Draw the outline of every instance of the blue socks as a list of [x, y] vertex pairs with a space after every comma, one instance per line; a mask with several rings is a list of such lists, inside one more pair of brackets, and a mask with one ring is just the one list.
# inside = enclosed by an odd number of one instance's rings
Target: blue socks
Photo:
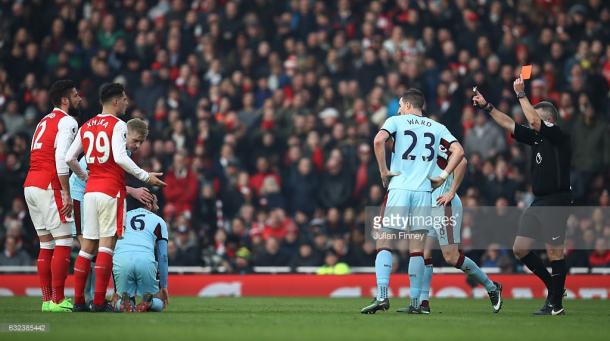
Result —
[[429, 300], [430, 289], [433, 271], [432, 259], [425, 259], [424, 264], [425, 262], [425, 267], [424, 269], [422, 285], [420, 295], [420, 302], [426, 301]]
[[410, 294], [411, 306], [418, 308], [420, 305], [420, 295], [423, 282], [424, 273], [425, 265], [422, 252], [415, 252], [410, 254], [410, 257], [408, 270], [410, 282]]
[[392, 253], [387, 250], [380, 250], [377, 254], [375, 262], [375, 269], [377, 285], [377, 293], [376, 300], [381, 301], [388, 298], [388, 288], [389, 284], [390, 274], [392, 270]]
[[488, 277], [478, 266], [474, 261], [467, 257], [462, 254], [455, 267], [458, 268], [468, 275], [476, 279], [479, 283], [483, 285], [488, 292], [494, 291], [497, 289], [495, 285]]
[[152, 301], [152, 304], [149, 310], [150, 311], [157, 312], [161, 312], [163, 309], [164, 305], [162, 300], [158, 298], [154, 297]]

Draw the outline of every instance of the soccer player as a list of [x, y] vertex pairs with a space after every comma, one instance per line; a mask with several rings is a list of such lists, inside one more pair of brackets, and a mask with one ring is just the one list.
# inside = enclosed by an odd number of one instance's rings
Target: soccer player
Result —
[[[81, 180], [74, 172], [69, 179], [70, 190], [74, 211], [74, 221], [72, 225], [72, 236], [78, 239], [80, 245], [83, 243], [82, 230], [82, 218], [84, 209], [82, 204], [84, 199], [86, 181]], [[148, 128], [147, 123], [140, 119], [135, 118], [127, 122], [127, 129], [128, 129], [126, 145], [129, 153], [133, 153], [137, 151], [141, 145], [146, 140], [148, 133]], [[134, 188], [127, 185], [126, 194], [145, 204], [152, 203], [153, 197], [146, 187]], [[86, 281], [85, 292], [85, 302], [91, 302], [93, 298], [93, 286], [95, 279], [94, 271], [90, 271]], [[79, 160], [79, 165], [82, 170], [87, 171], [87, 166], [84, 156]], [[95, 258], [91, 261], [93, 267], [95, 263]]]
[[[404, 208], [407, 212], [401, 212], [403, 217], [416, 216], [423, 218], [428, 215], [432, 204], [431, 192], [433, 188], [441, 185], [460, 162], [464, 153], [460, 144], [443, 125], [423, 116], [422, 112], [425, 102], [423, 93], [417, 89], [409, 89], [400, 99], [399, 115], [388, 118], [374, 139], [374, 149], [384, 187], [388, 188], [383, 216], [391, 208]], [[379, 238], [377, 242], [377, 254], [375, 264], [377, 287], [377, 296], [370, 305], [362, 308], [361, 313], [372, 314], [379, 310], [389, 310], [388, 287], [392, 264], [391, 242], [387, 239]], [[429, 227], [422, 224], [418, 226], [413, 223], [409, 225], [411, 234], [415, 234], [418, 238], [409, 240], [411, 254], [409, 264], [410, 288], [411, 303], [409, 309], [409, 313], [420, 313], [419, 301], [424, 263], [423, 254], [424, 236]], [[448, 140], [450, 153], [447, 166], [438, 177], [429, 178], [435, 165], [436, 155], [441, 139]], [[385, 143], [391, 136], [394, 140], [390, 169], [386, 166]], [[402, 228], [402, 226], [384, 226], [390, 233]]]
[[[151, 204], [128, 211], [126, 229], [123, 238], [117, 242], [113, 264], [113, 273], [117, 292], [121, 294], [121, 298], [117, 302], [116, 311], [129, 312], [135, 311], [142, 312], [148, 311], [161, 312], [168, 303], [169, 296], [167, 283], [168, 273], [168, 258], [167, 254], [168, 236], [168, 229], [165, 221], [153, 212], [158, 211], [156, 196]], [[138, 295], [142, 295], [142, 302], [136, 306], [134, 298]], [[159, 276], [159, 282], [157, 282], [157, 272]]]
[[64, 287], [69, 268], [72, 243], [69, 221], [72, 214], [72, 206], [68, 181], [69, 169], [65, 161], [66, 151], [74, 139], [79, 125], [73, 116], [77, 115], [81, 100], [74, 82], [70, 80], [59, 80], [52, 84], [49, 93], [51, 101], [54, 106], [53, 110], [38, 122], [31, 144], [30, 167], [24, 185], [24, 193], [29, 212], [40, 241], [40, 249], [37, 264], [43, 299], [42, 312], [72, 312], [72, 302], [64, 297]]
[[[465, 157], [443, 184], [432, 192], [433, 214], [437, 219], [434, 227], [427, 236], [437, 238], [446, 262], [462, 271], [476, 280], [485, 287], [491, 300], [493, 312], [498, 314], [503, 304], [501, 297], [502, 287], [499, 283], [492, 282], [474, 261], [464, 255], [458, 247], [461, 239], [461, 228], [463, 212], [461, 200], [456, 193], [466, 173], [467, 161]], [[422, 273], [423, 283], [420, 297], [422, 314], [430, 314], [429, 293], [433, 269], [431, 259], [431, 244], [427, 239], [424, 254], [426, 266]], [[448, 155], [450, 154], [448, 142], [442, 138], [437, 156], [437, 165], [432, 176], [437, 176], [446, 168]]]
[[[516, 95], [530, 127], [515, 124], [514, 120], [504, 113], [498, 110], [477, 91], [473, 99], [473, 104], [490, 113], [491, 117], [502, 127], [511, 133], [517, 141], [531, 146], [532, 150], [531, 157], [532, 187], [535, 198], [531, 205], [522, 215], [513, 247], [514, 254], [545, 284], [548, 293], [544, 306], [534, 315], [565, 315], [562, 303], [567, 269], [564, 252], [566, 229], [566, 221], [570, 211], [564, 208], [572, 205], [572, 196], [570, 182], [570, 173], [571, 151], [570, 136], [556, 124], [558, 115], [558, 111], [552, 103], [544, 101], [532, 106], [525, 93], [524, 81], [520, 76], [513, 84]], [[543, 241], [552, 267], [552, 274], [549, 273], [539, 256], [531, 250], [536, 240]], [[561, 207], [553, 210], [542, 207]]]
[[92, 118], [83, 125], [68, 151], [66, 158], [70, 168], [78, 174], [84, 172], [77, 163], [77, 156], [84, 151], [89, 174], [86, 186], [83, 204], [84, 208], [82, 226], [83, 242], [75, 264], [75, 310], [86, 311], [84, 290], [92, 259], [97, 247], [95, 292], [91, 312], [110, 312], [114, 309], [105, 299], [106, 290], [111, 273], [113, 251], [117, 238], [122, 238], [125, 213], [125, 201], [126, 195], [125, 172], [128, 172], [140, 180], [154, 186], [162, 186], [166, 184], [158, 178], [162, 173], [148, 173], [140, 168], [128, 157], [126, 144], [127, 134], [127, 124], [117, 117], [123, 115], [127, 109], [128, 101], [123, 85], [116, 82], [102, 85], [100, 92], [100, 101], [102, 105], [102, 113]]

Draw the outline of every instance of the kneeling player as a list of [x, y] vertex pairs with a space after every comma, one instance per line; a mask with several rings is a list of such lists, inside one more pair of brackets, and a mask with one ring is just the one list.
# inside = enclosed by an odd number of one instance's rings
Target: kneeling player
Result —
[[[123, 238], [117, 242], [113, 263], [113, 272], [117, 291], [121, 296], [114, 308], [118, 311], [128, 312], [137, 311], [141, 312], [150, 311], [160, 312], [168, 303], [168, 290], [167, 286], [168, 270], [168, 258], [167, 254], [168, 234], [167, 226], [164, 220], [154, 213], [159, 209], [155, 199], [152, 205], [131, 210], [127, 212], [126, 227]], [[135, 306], [135, 295], [142, 295], [142, 302]], [[159, 273], [159, 282], [157, 282], [157, 273]]]
[[[437, 238], [446, 262], [461, 270], [468, 275], [473, 277], [476, 281], [484, 286], [489, 295], [494, 313], [499, 313], [503, 303], [501, 298], [502, 286], [496, 282], [492, 282], [474, 261], [464, 255], [458, 246], [461, 238], [462, 208], [462, 203], [456, 192], [462, 182], [466, 169], [467, 162], [465, 157], [454, 171], [441, 186], [435, 189], [432, 194], [434, 207], [433, 213], [438, 219], [434, 220], [441, 222], [429, 235]], [[423, 285], [420, 298], [422, 303], [422, 312], [430, 314], [429, 295], [432, 272], [431, 252], [432, 244], [427, 242], [424, 254], [426, 266], [422, 273], [423, 279]], [[447, 160], [442, 154], [449, 154], [446, 141], [441, 140], [440, 152], [437, 158], [437, 166], [434, 171], [435, 175], [441, 172], [446, 166]]]

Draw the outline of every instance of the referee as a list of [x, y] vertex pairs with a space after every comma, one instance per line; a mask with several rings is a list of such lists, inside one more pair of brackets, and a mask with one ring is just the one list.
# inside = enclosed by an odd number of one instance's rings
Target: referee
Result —
[[[558, 111], [551, 102], [544, 101], [532, 106], [525, 93], [524, 81], [521, 77], [513, 82], [514, 90], [524, 113], [529, 123], [529, 128], [515, 123], [513, 119], [493, 106], [475, 89], [474, 105], [490, 113], [491, 117], [503, 128], [509, 131], [517, 141], [529, 145], [532, 149], [531, 158], [532, 186], [535, 199], [521, 217], [517, 234], [513, 247], [514, 254], [545, 284], [548, 294], [544, 306], [534, 315], [565, 315], [562, 303], [567, 268], [564, 256], [565, 228], [569, 210], [564, 207], [571, 205], [572, 199], [569, 176], [571, 156], [570, 136], [556, 125]], [[547, 254], [551, 262], [552, 274], [549, 273], [539, 256], [531, 250], [536, 240], [545, 242]]]

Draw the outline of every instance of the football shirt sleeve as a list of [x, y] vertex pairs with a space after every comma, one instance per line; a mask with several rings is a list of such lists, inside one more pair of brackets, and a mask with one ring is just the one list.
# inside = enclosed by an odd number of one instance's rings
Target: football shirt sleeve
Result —
[[515, 124], [514, 131], [512, 135], [518, 142], [524, 143], [529, 145], [533, 145], [535, 141], [536, 137], [536, 134], [534, 130], [519, 124]]
[[380, 130], [384, 130], [389, 133], [390, 136], [394, 136], [397, 130], [397, 126], [394, 117], [387, 118]]
[[87, 176], [87, 172], [82, 169], [77, 161], [77, 156], [83, 152], [82, 140], [81, 139], [80, 128], [77, 134], [69, 148], [65, 157], [65, 161], [69, 167], [80, 179], [86, 179], [88, 175]]
[[445, 126], [443, 125], [441, 129], [440, 136], [438, 137], [440, 137], [439, 141], [441, 140], [445, 140], [447, 143], [447, 148], [452, 143], [457, 141], [457, 140]]
[[65, 116], [58, 122], [58, 130], [55, 142], [55, 155], [56, 171], [59, 176], [65, 176], [69, 174], [69, 168], [66, 162], [66, 155], [69, 148], [73, 142], [77, 133], [78, 125], [75, 119], [69, 116]]
[[114, 128], [112, 138], [112, 148], [113, 158], [116, 164], [117, 164], [124, 170], [135, 177], [144, 182], [147, 182], [149, 178], [149, 174], [138, 166], [135, 163], [128, 155], [126, 143], [127, 135], [127, 126], [125, 122], [119, 121]]

